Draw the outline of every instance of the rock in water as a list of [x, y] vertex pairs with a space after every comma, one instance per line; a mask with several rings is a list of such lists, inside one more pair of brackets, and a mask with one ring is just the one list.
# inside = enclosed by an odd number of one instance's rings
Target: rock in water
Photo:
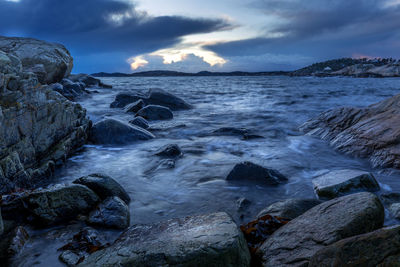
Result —
[[356, 170], [339, 170], [331, 171], [312, 180], [316, 192], [319, 197], [328, 198], [333, 198], [353, 192], [358, 191], [370, 191], [372, 192], [381, 190], [378, 183], [375, 179], [372, 173]]
[[161, 106], [155, 105], [149, 105], [145, 107], [138, 111], [136, 115], [142, 117], [147, 120], [169, 120], [173, 119], [173, 114], [169, 108]]
[[373, 232], [344, 239], [339, 241], [320, 250], [312, 257], [308, 266], [312, 267], [327, 266], [399, 266], [400, 254], [400, 225], [390, 227], [377, 230]]
[[117, 196], [121, 199], [128, 205], [131, 200], [128, 194], [122, 186], [115, 180], [109, 176], [102, 174], [90, 174], [90, 175], [82, 177], [78, 179], [73, 182], [75, 184], [80, 184], [86, 186], [92, 190], [103, 200], [109, 197]]
[[257, 216], [258, 218], [263, 216], [268, 215], [285, 218], [291, 220], [301, 215], [313, 207], [322, 203], [320, 200], [314, 199], [288, 199], [282, 201], [276, 202], [272, 204], [260, 212]]
[[249, 162], [244, 162], [236, 165], [227, 176], [226, 180], [231, 181], [255, 181], [272, 185], [276, 185], [284, 182], [288, 180], [286, 177], [277, 171], [272, 169], [268, 169], [256, 164]]
[[0, 49], [6, 53], [14, 54], [21, 60], [23, 68], [30, 70], [40, 64], [42, 65], [47, 75], [40, 74], [38, 77], [43, 77], [43, 80], [38, 80], [42, 83], [48, 83], [46, 84], [55, 83], [61, 81], [64, 77], [69, 75], [73, 66], [73, 59], [67, 49], [61, 44], [50, 43], [31, 38], [9, 37], [4, 37], [0, 36]]
[[17, 256], [22, 250], [26, 243], [29, 239], [29, 236], [26, 230], [21, 226], [19, 226], [9, 233], [2, 236], [0, 242], [0, 266], [12, 266], [11, 262], [13, 258]]
[[85, 186], [79, 185], [70, 185], [72, 186], [50, 188], [42, 190], [37, 190], [29, 194], [23, 201], [27, 212], [31, 214], [34, 223], [40, 226], [44, 226], [67, 221], [76, 217], [77, 215], [86, 213], [93, 209], [100, 200], [98, 196], [91, 190]]
[[[0, 138], [1, 142], [0, 151], [0, 193], [9, 192], [17, 188], [30, 188], [45, 178], [51, 177], [56, 165], [60, 164], [86, 142], [91, 122], [86, 116], [86, 112], [80, 105], [67, 100], [49, 86], [41, 86], [33, 73], [21, 72], [22, 68], [21, 61], [13, 55], [0, 52]], [[46, 45], [38, 48], [37, 52], [46, 49]], [[0, 44], [4, 43], [6, 39], [0, 36]], [[33, 45], [36, 41], [29, 45], [33, 50]], [[49, 57], [56, 56], [50, 53]], [[20, 47], [25, 47], [22, 43]]]
[[182, 154], [182, 152], [180, 148], [177, 144], [169, 144], [171, 145], [167, 145], [159, 149], [155, 154], [156, 155], [161, 157], [174, 158], [180, 157]]
[[95, 144], [116, 145], [128, 144], [129, 143], [141, 140], [146, 140], [153, 139], [155, 136], [149, 132], [144, 129], [131, 125], [115, 119], [104, 119], [94, 124], [91, 130], [90, 140]]
[[250, 266], [250, 256], [245, 239], [229, 215], [225, 213], [213, 213], [215, 214], [188, 217], [183, 219], [175, 219], [151, 225], [138, 225], [132, 226], [124, 233], [117, 240], [112, 246], [88, 256], [81, 266], [193, 266], [233, 266], [237, 267], [246, 266]]
[[327, 111], [323, 113], [318, 117], [307, 122], [301, 127], [301, 130], [311, 135], [317, 136], [325, 140], [329, 141], [332, 146], [342, 152], [364, 158], [368, 158], [374, 167], [387, 167], [400, 168], [399, 146], [400, 128], [400, 107], [398, 104], [400, 101], [400, 94], [365, 108], [341, 108]]
[[133, 119], [134, 120], [129, 121], [129, 123], [135, 125], [144, 129], [148, 129], [150, 127], [148, 121], [145, 119], [139, 116]]
[[110, 197], [105, 200], [97, 206], [97, 208], [90, 213], [88, 219], [88, 223], [94, 225], [110, 228], [123, 229], [127, 228], [129, 226], [130, 218], [129, 208], [120, 198], [116, 197]]
[[76, 83], [82, 83], [86, 86], [84, 87], [95, 87], [112, 88], [112, 86], [110, 85], [104, 84], [101, 80], [94, 77], [90, 75], [86, 74], [72, 74], [67, 78]]
[[262, 258], [263, 266], [307, 266], [312, 256], [319, 250], [335, 242], [345, 238], [369, 232], [382, 227], [384, 220], [384, 208], [380, 201], [374, 194], [366, 192], [362, 192], [338, 198], [328, 201], [316, 206], [279, 229], [268, 239], [264, 243], [260, 248], [259, 252]]
[[129, 104], [124, 108], [125, 110], [125, 112], [130, 113], [136, 113], [141, 109], [144, 107], [145, 107], [145, 103], [141, 99], [133, 103]]
[[115, 99], [110, 105], [111, 108], [123, 108], [129, 104], [133, 103], [135, 102], [146, 98], [146, 96], [142, 95], [136, 95], [124, 93], [120, 93], [116, 95]]

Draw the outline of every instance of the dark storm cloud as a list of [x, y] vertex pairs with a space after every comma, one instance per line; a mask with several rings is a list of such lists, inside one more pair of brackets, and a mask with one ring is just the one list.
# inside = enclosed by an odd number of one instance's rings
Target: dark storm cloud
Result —
[[[252, 55], [266, 53], [299, 54], [321, 58], [327, 58], [341, 56], [350, 56], [354, 53], [362, 53], [377, 56], [400, 56], [400, 10], [398, 6], [392, 5], [386, 5], [386, 1], [379, 0], [309, 0], [305, 1], [297, 0], [266, 0], [254, 2], [254, 6], [263, 12], [267, 16], [275, 16], [281, 21], [276, 25], [265, 25], [266, 34], [257, 38], [220, 44], [206, 47], [224, 56], [238, 56], [252, 54]], [[279, 37], [265, 37], [275, 35], [279, 33]]]
[[217, 19], [202, 19], [177, 16], [166, 16], [152, 17], [145, 13], [135, 10], [135, 6], [127, 2], [112, 0], [24, 0], [17, 2], [0, 0], [0, 35], [29, 36], [54, 41], [61, 42], [77, 54], [119, 52], [131, 55], [149, 52], [172, 45], [180, 41], [181, 36], [189, 34], [213, 32], [231, 27], [226, 21]]

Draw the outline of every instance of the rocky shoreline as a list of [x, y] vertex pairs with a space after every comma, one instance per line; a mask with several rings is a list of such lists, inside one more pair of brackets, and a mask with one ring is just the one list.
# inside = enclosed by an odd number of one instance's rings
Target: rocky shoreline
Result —
[[[76, 101], [88, 94], [96, 94], [96, 88], [111, 88], [88, 74], [71, 75], [73, 60], [66, 47], [33, 39], [0, 37], [0, 141], [0, 180], [1, 206], [0, 229], [0, 257], [3, 264], [12, 266], [29, 242], [29, 236], [25, 228], [46, 229], [57, 226], [62, 227], [76, 220], [84, 226], [70, 241], [59, 249], [59, 260], [69, 266], [110, 266], [114, 265], [155, 266], [349, 266], [369, 265], [390, 266], [400, 263], [399, 226], [384, 228], [385, 208], [396, 218], [400, 218], [400, 193], [382, 194], [378, 197], [374, 192], [380, 192], [380, 186], [373, 174], [353, 169], [329, 170], [312, 180], [316, 196], [309, 199], [290, 199], [274, 203], [261, 211], [255, 220], [239, 227], [229, 214], [222, 212], [190, 216], [146, 225], [130, 224], [131, 216], [129, 211], [130, 197], [122, 186], [112, 177], [97, 172], [77, 179], [72, 183], [43, 188], [37, 186], [51, 177], [55, 169], [85, 144], [122, 145], [156, 138], [148, 121], [173, 120], [175, 113], [195, 107], [179, 97], [159, 89], [153, 89], [144, 94], [118, 94], [110, 107], [120, 109], [135, 116], [130, 122], [107, 118], [92, 124], [85, 111]], [[342, 152], [369, 159], [374, 167], [399, 168], [398, 157], [398, 95], [364, 109], [343, 108], [326, 112], [304, 124], [301, 129], [306, 133], [320, 137]], [[271, 187], [284, 185], [290, 179], [277, 170], [249, 162], [238, 162], [226, 176], [226, 181], [232, 184], [244, 182]], [[170, 144], [153, 153], [160, 158], [172, 169], [178, 159], [185, 156], [178, 144]], [[238, 128], [220, 128], [209, 134], [237, 136], [245, 140], [264, 137]], [[115, 229], [123, 232], [111, 244], [101, 240], [101, 234], [95, 229]], [[249, 202], [245, 199], [238, 199], [238, 209], [245, 209]]]

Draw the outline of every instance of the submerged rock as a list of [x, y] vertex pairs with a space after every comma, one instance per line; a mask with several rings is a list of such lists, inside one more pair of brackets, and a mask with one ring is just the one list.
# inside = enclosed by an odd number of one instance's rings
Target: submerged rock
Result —
[[182, 99], [161, 89], [150, 89], [145, 95], [141, 94], [133, 94], [121, 93], [117, 95], [114, 102], [109, 106], [112, 108], [123, 108], [129, 104], [137, 101], [141, 100], [147, 105], [157, 105], [167, 107], [172, 110], [181, 110], [190, 109], [191, 105], [187, 103]]
[[122, 186], [115, 180], [109, 176], [102, 174], [90, 174], [90, 175], [82, 177], [72, 182], [75, 184], [80, 184], [85, 186], [89, 188], [95, 192], [100, 198], [104, 200], [104, 199], [115, 196], [121, 199], [128, 205], [131, 200], [128, 194]]
[[76, 217], [77, 215], [86, 213], [93, 209], [100, 200], [98, 196], [91, 190], [85, 186], [79, 185], [72, 185], [70, 186], [63, 186], [34, 191], [23, 199], [24, 207], [31, 216], [32, 222], [38, 226], [45, 226], [67, 221]]
[[169, 108], [161, 106], [155, 105], [149, 105], [139, 110], [136, 115], [142, 117], [147, 120], [169, 120], [173, 119], [173, 114]]
[[378, 183], [375, 179], [372, 173], [356, 170], [352, 170], [348, 169], [346, 170], [339, 170], [331, 171], [312, 180], [314, 187], [316, 192], [319, 197], [330, 198], [334, 198], [343, 195], [351, 193], [357, 191], [370, 191], [372, 192], [381, 190]]
[[243, 162], [236, 165], [227, 176], [226, 180], [231, 181], [254, 181], [268, 184], [272, 185], [276, 185], [287, 181], [288, 179], [283, 175], [277, 171], [272, 169], [265, 168], [259, 165], [249, 162]]
[[168, 221], [150, 225], [136, 225], [132, 226], [124, 233], [117, 240], [113, 245], [101, 251], [99, 251], [87, 257], [81, 266], [109, 266], [113, 265], [126, 266], [233, 266], [250, 266], [250, 257], [246, 242], [243, 236], [231, 218], [225, 213], [215, 213], [207, 215], [187, 217], [183, 219], [173, 219]]
[[90, 140], [95, 144], [116, 145], [128, 144], [129, 143], [141, 140], [146, 140], [153, 139], [155, 136], [146, 130], [123, 122], [115, 119], [104, 119], [94, 124], [91, 130]]
[[381, 229], [365, 234], [343, 239], [320, 250], [310, 259], [309, 267], [330, 266], [398, 266], [400, 258], [400, 225], [390, 227]]
[[384, 209], [380, 201], [374, 194], [366, 192], [362, 192], [338, 198], [328, 201], [316, 206], [290, 222], [276, 231], [260, 248], [259, 253], [262, 259], [263, 266], [307, 266], [312, 256], [319, 250], [335, 242], [345, 238], [369, 232], [382, 227], [384, 220]]
[[323, 113], [318, 117], [306, 122], [300, 129], [310, 135], [317, 136], [325, 140], [329, 141], [332, 146], [339, 151], [359, 157], [368, 158], [374, 167], [387, 167], [400, 168], [400, 153], [398, 148], [399, 144], [400, 130], [400, 107], [398, 104], [400, 100], [400, 94], [365, 108], [348, 108], [348, 107], [330, 110]]
[[[13, 54], [17, 56], [21, 60], [23, 68], [29, 70], [35, 70], [39, 64], [42, 65], [38, 77], [40, 83], [55, 83], [60, 81], [71, 72], [73, 65], [73, 59], [67, 49], [63, 45], [52, 43], [30, 38], [12, 37], [4, 37], [0, 36], [0, 49], [6, 53]], [[44, 68], [45, 76], [42, 72]]]
[[136, 116], [133, 120], [129, 121], [129, 123], [135, 125], [144, 129], [148, 129], [150, 127], [148, 121], [145, 119], [139, 116], [137, 118]]
[[272, 204], [266, 208], [261, 211], [257, 216], [258, 218], [267, 215], [275, 216], [285, 218], [291, 220], [301, 215], [313, 207], [322, 203], [320, 200], [314, 199], [286, 199], [288, 200], [279, 201]]
[[174, 158], [180, 157], [183, 154], [181, 149], [180, 148], [177, 144], [169, 144], [159, 149], [155, 154], [156, 155], [161, 157]]
[[95, 225], [109, 228], [124, 229], [129, 226], [130, 218], [129, 208], [120, 198], [116, 197], [111, 197], [106, 199], [96, 207], [96, 209], [92, 211], [89, 215], [87, 222], [92, 225]]
[[136, 113], [144, 107], [145, 107], [145, 103], [141, 99], [133, 103], [129, 104], [124, 108], [125, 112], [130, 113]]

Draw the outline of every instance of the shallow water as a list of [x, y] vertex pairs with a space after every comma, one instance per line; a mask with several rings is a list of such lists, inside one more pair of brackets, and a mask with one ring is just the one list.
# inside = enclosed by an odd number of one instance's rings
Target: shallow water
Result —
[[[96, 172], [108, 174], [122, 184], [133, 200], [130, 205], [131, 224], [148, 223], [194, 214], [225, 211], [232, 215], [238, 224], [249, 220], [270, 203], [287, 198], [315, 198], [311, 181], [313, 177], [330, 169], [351, 168], [372, 171], [381, 185], [383, 191], [400, 191], [400, 172], [391, 170], [372, 170], [368, 161], [353, 158], [336, 152], [323, 141], [302, 134], [297, 128], [305, 121], [328, 109], [343, 106], [364, 107], [400, 92], [399, 79], [310, 78], [272, 77], [161, 77], [157, 78], [103, 78], [104, 82], [114, 85], [114, 89], [98, 89], [100, 94], [95, 94], [79, 102], [88, 110], [88, 114], [94, 122], [105, 117], [112, 117], [127, 121], [134, 117], [120, 110], [108, 108], [116, 94], [122, 92], [145, 92], [150, 88], [161, 88], [182, 98], [194, 105], [194, 109], [186, 111], [175, 111], [173, 121], [151, 123], [156, 139], [123, 146], [96, 146], [88, 145], [79, 153], [68, 160], [64, 167], [57, 170], [55, 183], [68, 183], [81, 176]], [[245, 160], [278, 170], [289, 178], [289, 183], [280, 186], [268, 187], [250, 183], [239, 184], [226, 182], [225, 177], [235, 164]], [[49, 261], [56, 265], [58, 254], [56, 245], [47, 244], [46, 248], [34, 246], [43, 242], [43, 235], [39, 235], [22, 256], [28, 257], [19, 265], [49, 266]], [[167, 168], [153, 152], [167, 144], [178, 144], [183, 150], [184, 156], [176, 161], [175, 169]], [[233, 136], [210, 136], [209, 133], [221, 127], [243, 127], [265, 138], [245, 141]], [[239, 210], [236, 201], [243, 196], [252, 202], [246, 210]], [[387, 217], [388, 225], [394, 221]], [[35, 260], [29, 259], [35, 255]]]

